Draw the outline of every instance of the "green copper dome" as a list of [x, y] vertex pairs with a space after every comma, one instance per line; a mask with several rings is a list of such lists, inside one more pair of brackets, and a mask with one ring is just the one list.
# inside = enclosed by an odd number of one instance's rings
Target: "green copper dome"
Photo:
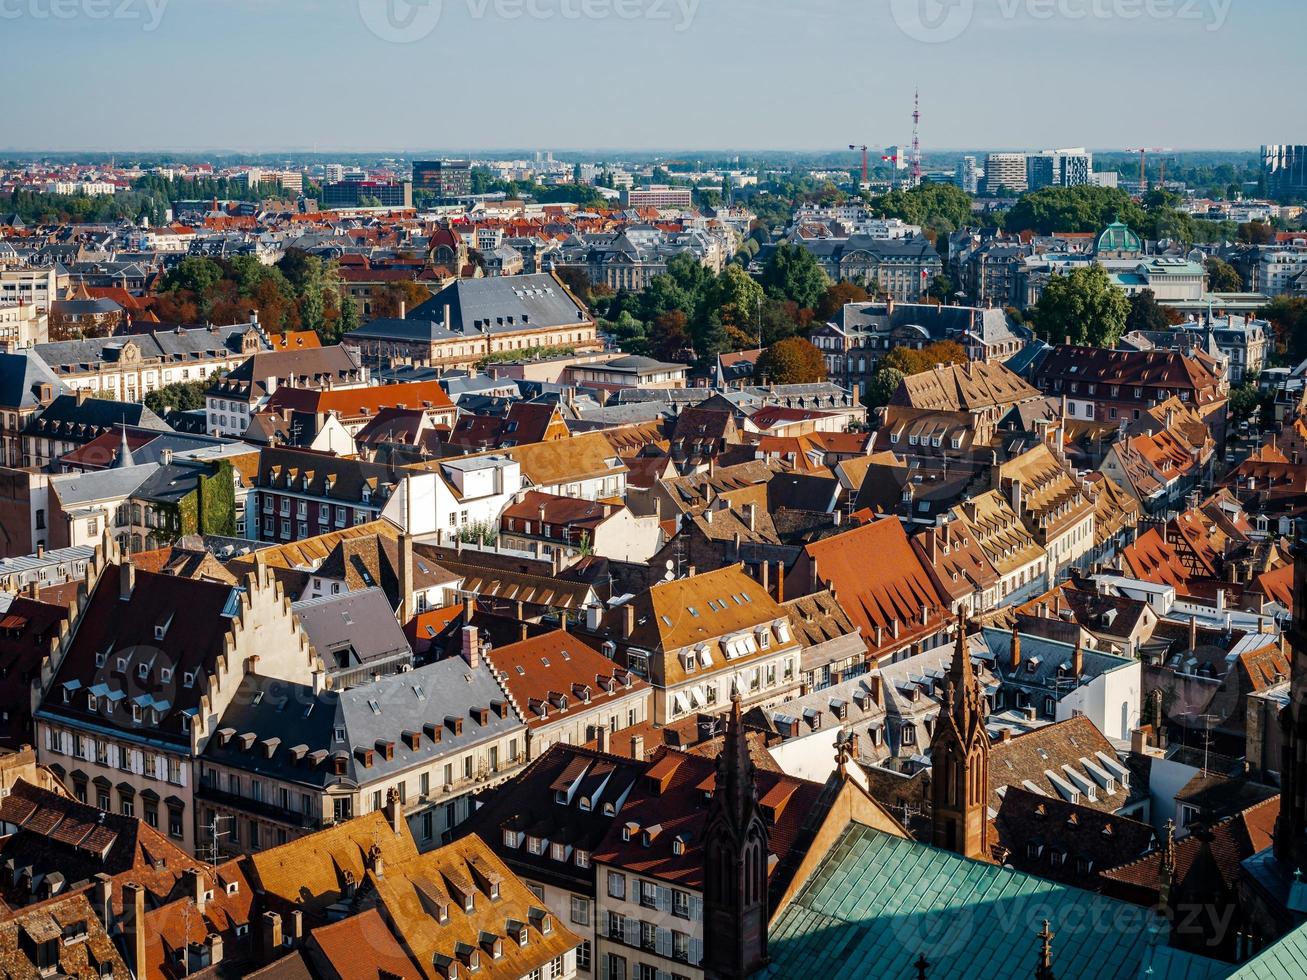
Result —
[[1100, 253], [1109, 252], [1141, 252], [1143, 247], [1141, 238], [1119, 219], [1108, 225], [1099, 237], [1097, 242], [1096, 251]]

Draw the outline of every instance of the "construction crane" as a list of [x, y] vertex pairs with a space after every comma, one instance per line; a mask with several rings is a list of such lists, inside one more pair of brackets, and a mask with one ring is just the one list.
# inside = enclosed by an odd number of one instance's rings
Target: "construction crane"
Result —
[[897, 189], [897, 173], [899, 161], [899, 157], [897, 153], [890, 155], [882, 155], [881, 161], [891, 163], [891, 189]]
[[849, 144], [848, 148], [852, 151], [857, 150], [861, 150], [861, 184], [868, 184], [868, 151], [869, 147], [867, 145]]
[[[1125, 152], [1140, 153], [1140, 191], [1141, 195], [1146, 192], [1148, 188], [1146, 166], [1147, 168], [1147, 154], [1167, 153], [1174, 152], [1172, 148], [1160, 147], [1146, 147], [1144, 148], [1130, 148]], [[1162, 176], [1164, 184], [1164, 176], [1165, 160], [1162, 164]]]

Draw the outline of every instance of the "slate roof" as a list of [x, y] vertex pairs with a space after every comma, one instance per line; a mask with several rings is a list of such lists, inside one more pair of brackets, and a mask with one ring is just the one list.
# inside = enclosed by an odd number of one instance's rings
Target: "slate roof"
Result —
[[925, 955], [931, 980], [975, 977], [980, 963], [985, 977], [1013, 977], [1030, 975], [1039, 950], [1038, 934], [1046, 917], [1054, 930], [1053, 965], [1059, 979], [1133, 980], [1151, 965], [1153, 978], [1182, 977], [1193, 979], [1221, 976], [1228, 966], [1167, 950], [1165, 931], [1157, 929], [1152, 911], [900, 838], [854, 823], [848, 826], [789, 906], [771, 923], [769, 947], [772, 963], [755, 977], [820, 976], [829, 980], [911, 977], [918, 956]]
[[350, 669], [410, 656], [412, 652], [396, 620], [389, 601], [381, 588], [373, 587], [366, 589], [297, 602], [292, 607], [299, 623], [317, 654], [323, 659], [328, 671]]
[[48, 365], [30, 350], [14, 353], [0, 353], [0, 405], [10, 409], [29, 409], [39, 406], [40, 385], [51, 384], [53, 394], [57, 396], [64, 392], [63, 386]]
[[57, 396], [43, 411], [29, 419], [23, 434], [74, 442], [88, 442], [107, 431], [124, 424], [132, 427], [171, 431], [165, 422], [143, 404], [118, 401], [106, 398], [86, 397], [79, 403], [76, 393]]
[[[214, 762], [318, 788], [339, 780], [332, 759], [344, 757], [344, 777], [360, 784], [381, 781], [435, 759], [451, 756], [521, 728], [523, 723], [485, 662], [473, 670], [462, 658], [454, 657], [342, 691], [326, 690], [316, 693], [309, 686], [251, 674], [245, 677], [203, 755]], [[485, 725], [478, 723], [477, 708], [488, 709]], [[389, 759], [379, 746], [393, 743]], [[340, 729], [345, 739], [334, 738]], [[251, 732], [254, 740], [241, 738]]]
[[1307, 975], [1307, 924], [1303, 924], [1242, 965], [1229, 975], [1228, 980], [1279, 980]]
[[[553, 274], [541, 274], [455, 280], [408, 314], [404, 319], [378, 318], [352, 332], [351, 337], [428, 341], [478, 336], [484, 331], [494, 334], [572, 325], [589, 325], [592, 321], [590, 313]], [[449, 309], [450, 328], [444, 326], [446, 305]]]

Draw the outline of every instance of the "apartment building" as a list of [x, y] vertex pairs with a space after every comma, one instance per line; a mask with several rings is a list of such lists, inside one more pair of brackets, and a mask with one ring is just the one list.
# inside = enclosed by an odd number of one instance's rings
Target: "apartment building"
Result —
[[135, 570], [110, 542], [97, 551], [87, 571], [88, 600], [73, 612], [69, 629], [52, 648], [33, 683], [38, 760], [62, 778], [80, 800], [129, 816], [136, 814], [192, 854], [199, 844], [194, 763], [215, 733], [212, 726], [234, 700], [245, 675], [254, 671], [285, 682], [310, 684], [316, 668], [308, 642], [270, 573], [250, 575], [241, 586]]
[[652, 720], [661, 725], [701, 712], [723, 711], [735, 689], [749, 706], [777, 702], [798, 689], [801, 647], [792, 630], [786, 610], [737, 564], [652, 586], [602, 616], [594, 609], [578, 632], [601, 647], [603, 653], [654, 687]]
[[421, 847], [437, 846], [472, 810], [472, 795], [511, 777], [527, 761], [527, 736], [523, 720], [498, 681], [474, 627], [464, 627], [462, 654], [345, 689], [290, 682], [255, 674], [246, 676], [199, 760], [198, 797], [201, 827], [217, 823], [226, 834], [219, 843], [233, 853], [253, 852], [355, 816], [381, 810], [394, 791], [413, 837]]

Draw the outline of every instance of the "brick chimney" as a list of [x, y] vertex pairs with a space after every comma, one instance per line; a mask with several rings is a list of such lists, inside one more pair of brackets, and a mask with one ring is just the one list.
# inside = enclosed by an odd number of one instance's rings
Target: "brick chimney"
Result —
[[630, 753], [632, 758], [638, 761], [643, 761], [645, 757], [644, 748], [644, 739], [642, 735], [632, 735], [630, 738]]
[[633, 635], [635, 627], [635, 611], [633, 601], [629, 600], [623, 607], [623, 637], [628, 639]]
[[1018, 626], [1014, 623], [1012, 630], [1010, 658], [1010, 665], [1013, 672], [1017, 671], [1020, 666], [1021, 662], [1020, 635]]
[[262, 951], [265, 957], [271, 958], [283, 945], [282, 921], [280, 915], [273, 911], [264, 911], [261, 920], [261, 929]]
[[145, 890], [140, 884], [131, 882], [124, 885], [124, 935], [127, 954], [126, 959], [128, 967], [136, 977], [145, 977], [147, 968], [146, 959]]
[[469, 625], [462, 628], [462, 644], [461, 653], [463, 658], [471, 668], [478, 668], [480, 660], [480, 647], [477, 627]]
[[113, 879], [108, 874], [101, 872], [94, 876], [93, 905], [99, 919], [107, 932], [112, 932], [112, 924], [113, 913], [112, 908], [113, 886]]
[[1078, 678], [1083, 672], [1083, 650], [1081, 637], [1078, 635], [1073, 652], [1071, 665], [1073, 675]]
[[182, 874], [185, 881], [186, 894], [194, 901], [197, 911], [203, 913], [206, 905], [205, 898], [207, 890], [207, 883], [202, 872], [196, 868], [189, 868]]

